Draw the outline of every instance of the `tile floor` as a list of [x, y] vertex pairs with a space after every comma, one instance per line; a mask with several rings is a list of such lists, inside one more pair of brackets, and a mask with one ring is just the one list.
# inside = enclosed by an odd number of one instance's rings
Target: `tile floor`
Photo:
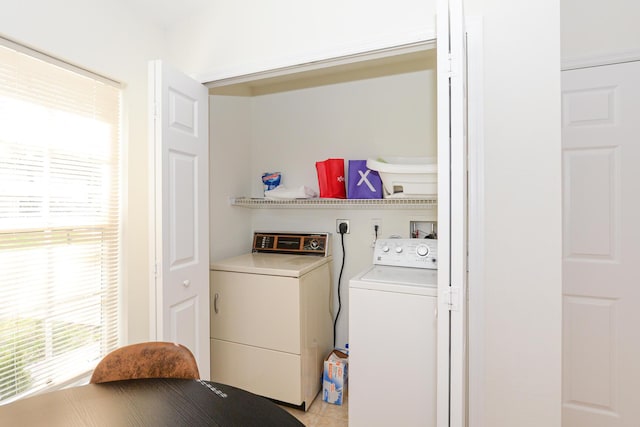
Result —
[[284, 406], [281, 406], [303, 423], [307, 427], [348, 427], [348, 392], [344, 397], [344, 403], [341, 405], [335, 405], [324, 402], [319, 392], [307, 412], [297, 409]]

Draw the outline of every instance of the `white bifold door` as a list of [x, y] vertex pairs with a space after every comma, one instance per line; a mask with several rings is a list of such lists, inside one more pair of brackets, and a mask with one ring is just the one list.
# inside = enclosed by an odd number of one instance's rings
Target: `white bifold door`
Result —
[[437, 92], [438, 120], [438, 275], [437, 368], [437, 427], [464, 427], [467, 423], [466, 417], [467, 409], [467, 312], [466, 299], [467, 284], [468, 198], [467, 183], [467, 91], [465, 30], [462, 0], [438, 0], [437, 35], [438, 87]]
[[640, 425], [640, 299], [640, 81], [640, 62], [625, 63], [566, 71], [562, 72], [563, 208], [563, 427], [635, 427]]
[[153, 144], [154, 172], [152, 193], [155, 198], [153, 231], [155, 266], [155, 274], [151, 292], [154, 297], [151, 309], [152, 337], [160, 341], [169, 341], [184, 344], [194, 353], [202, 379], [210, 379], [209, 336], [209, 253], [208, 124], [208, 91], [206, 87], [159, 61], [150, 62], [151, 115], [151, 140]]

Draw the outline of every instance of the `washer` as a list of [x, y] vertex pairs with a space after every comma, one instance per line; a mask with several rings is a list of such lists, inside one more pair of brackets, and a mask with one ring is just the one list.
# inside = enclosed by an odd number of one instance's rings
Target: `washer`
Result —
[[332, 316], [330, 310], [330, 300], [332, 269], [332, 258], [329, 251], [330, 233], [258, 233], [254, 234], [251, 253], [214, 262], [211, 267], [211, 376], [213, 381], [235, 386], [275, 400], [308, 409], [321, 387], [320, 376], [324, 358], [332, 349]]
[[436, 426], [436, 348], [437, 326], [437, 241], [424, 239], [379, 239], [374, 248], [374, 264], [350, 280], [349, 289], [349, 422], [350, 427], [368, 426]]

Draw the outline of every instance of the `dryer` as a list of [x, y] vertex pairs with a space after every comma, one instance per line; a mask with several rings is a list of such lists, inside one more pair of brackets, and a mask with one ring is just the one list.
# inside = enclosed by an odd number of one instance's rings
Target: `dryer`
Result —
[[213, 381], [235, 386], [272, 399], [307, 409], [319, 391], [324, 357], [332, 350], [332, 316], [330, 311], [332, 266], [329, 248], [329, 233], [266, 233], [256, 232], [250, 253], [214, 262], [211, 267], [211, 313], [210, 317], [211, 343], [211, 377]]
[[353, 427], [397, 426], [423, 426], [434, 427], [436, 423], [436, 348], [437, 326], [437, 241], [425, 239], [380, 239], [375, 244], [373, 260], [374, 264], [350, 280], [349, 291], [349, 425]]

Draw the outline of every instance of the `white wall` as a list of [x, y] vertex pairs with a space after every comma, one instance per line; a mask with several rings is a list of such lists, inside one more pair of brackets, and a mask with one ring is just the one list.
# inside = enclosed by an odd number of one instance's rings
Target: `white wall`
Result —
[[635, 52], [637, 55], [640, 50], [640, 26], [637, 21], [640, 16], [640, 2], [625, 0], [610, 0], [605, 2], [593, 0], [561, 0], [561, 26], [562, 48], [561, 52], [563, 61], [581, 59], [588, 57]]
[[368, 44], [382, 39], [396, 39], [399, 45], [407, 39], [415, 39], [416, 34], [423, 34], [425, 27], [431, 29], [435, 28], [435, 1], [413, 0], [398, 0], [391, 2], [374, 2], [363, 0], [310, 2], [294, 0], [250, 1], [210, 1], [209, 11], [204, 10], [198, 15], [173, 27], [169, 39], [169, 48], [185, 69], [205, 81], [224, 76], [234, 76], [249, 71], [277, 68], [284, 64], [288, 65], [291, 58], [319, 59], [327, 57], [328, 52], [354, 45]]
[[233, 208], [229, 203], [230, 198], [251, 194], [251, 125], [251, 98], [222, 96], [211, 96], [210, 101], [210, 207], [210, 260], [213, 261], [248, 252], [251, 247], [251, 212], [246, 209]]
[[139, 341], [148, 339], [149, 330], [148, 263], [148, 214], [147, 91], [147, 61], [161, 56], [163, 45], [163, 34], [134, 14], [123, 12], [127, 1], [73, 0], [23, 0], [14, 2], [4, 2], [0, 16], [0, 32], [7, 37], [67, 61], [117, 80], [124, 84], [123, 100], [124, 116], [124, 150], [125, 198], [123, 202], [124, 214], [124, 299], [126, 311], [126, 322], [124, 334], [128, 341]]
[[[315, 162], [329, 158], [362, 159], [390, 156], [412, 157], [419, 156], [436, 156], [436, 94], [435, 57], [431, 69], [290, 91], [255, 97], [252, 106], [252, 197], [263, 197], [263, 191], [260, 178], [263, 172], [282, 172], [282, 184], [290, 188], [296, 188], [303, 185], [319, 191]], [[345, 171], [348, 165], [345, 161]]]

